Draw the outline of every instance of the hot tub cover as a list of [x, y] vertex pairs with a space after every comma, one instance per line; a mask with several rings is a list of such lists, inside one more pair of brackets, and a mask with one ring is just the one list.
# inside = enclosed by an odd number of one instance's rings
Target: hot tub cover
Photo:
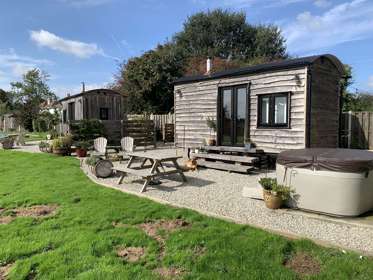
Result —
[[373, 152], [366, 151], [362, 150], [346, 149], [313, 148], [308, 149], [291, 150], [280, 153], [277, 159], [277, 163], [289, 167], [302, 168], [320, 170], [325, 170], [341, 172], [347, 172], [356, 173], [367, 172], [373, 169]]

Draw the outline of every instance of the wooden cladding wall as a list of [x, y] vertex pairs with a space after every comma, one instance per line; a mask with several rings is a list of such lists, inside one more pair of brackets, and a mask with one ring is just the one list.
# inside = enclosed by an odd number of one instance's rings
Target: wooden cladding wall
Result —
[[339, 145], [339, 133], [340, 111], [340, 82], [341, 77], [338, 71], [329, 60], [318, 60], [309, 68], [312, 76], [310, 111], [310, 140], [310, 147], [327, 148], [337, 148]]
[[[220, 87], [252, 83], [249, 98], [249, 129], [250, 139], [256, 144], [258, 148], [263, 149], [267, 152], [278, 152], [288, 149], [305, 148], [305, 100], [307, 68], [304, 67], [295, 69], [269, 72], [258, 74], [212, 80], [176, 85], [174, 93], [175, 97], [175, 141], [177, 145], [186, 147], [197, 146], [204, 144], [204, 139], [210, 136], [210, 130], [207, 126], [206, 121], [207, 117], [217, 118], [217, 102], [218, 88]], [[290, 129], [257, 129], [257, 103], [258, 95], [263, 94], [276, 93], [291, 92], [290, 99]]]
[[75, 104], [74, 107], [75, 111], [74, 112], [75, 120], [81, 120], [84, 118], [83, 107], [83, 98], [82, 96], [78, 96], [80, 97], [72, 98], [63, 102], [62, 103], [62, 110], [66, 110], [66, 116], [68, 121], [70, 118], [69, 113], [70, 115], [69, 108], [69, 103], [73, 103]]
[[69, 120], [69, 112], [68, 108], [70, 103], [74, 103], [75, 111], [75, 120], [92, 119], [100, 119], [100, 108], [108, 108], [108, 120], [116, 121], [117, 120], [122, 120], [124, 116], [124, 97], [118, 94], [113, 94], [112, 92], [103, 90], [99, 90], [96, 92], [92, 92], [81, 96], [73, 97], [69, 99], [62, 102], [62, 109], [67, 111], [67, 120]]
[[104, 95], [102, 94], [92, 94], [84, 97], [85, 118], [90, 119], [100, 119], [100, 108], [108, 108], [108, 120], [123, 120], [123, 110], [124, 112], [123, 103], [123, 97], [119, 95], [109, 94]]

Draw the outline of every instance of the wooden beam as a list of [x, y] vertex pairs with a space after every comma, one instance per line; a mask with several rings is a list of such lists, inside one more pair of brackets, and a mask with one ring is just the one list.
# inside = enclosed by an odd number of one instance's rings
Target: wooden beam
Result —
[[191, 153], [190, 156], [196, 158], [212, 159], [222, 161], [227, 161], [245, 163], [249, 163], [251, 164], [259, 160], [257, 157], [242, 156], [228, 155], [220, 154], [216, 154], [208, 153], [210, 154], [198, 153]]
[[197, 160], [198, 167], [199, 166], [203, 166], [209, 168], [221, 170], [231, 171], [236, 172], [243, 173], [247, 173], [252, 170], [254, 170], [254, 168], [250, 166], [248, 166], [233, 164], [218, 162], [214, 162], [203, 160]]

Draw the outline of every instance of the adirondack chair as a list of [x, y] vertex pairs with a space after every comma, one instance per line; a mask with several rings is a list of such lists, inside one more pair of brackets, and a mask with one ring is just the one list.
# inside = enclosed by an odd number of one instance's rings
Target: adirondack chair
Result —
[[127, 153], [129, 152], [133, 152], [135, 150], [134, 139], [135, 138], [129, 137], [123, 137], [121, 140], [121, 147], [122, 151], [117, 154], [122, 157], [124, 159], [128, 159]]
[[99, 137], [94, 140], [94, 151], [90, 154], [102, 157], [106, 157], [106, 151], [107, 143], [107, 139], [103, 137]]

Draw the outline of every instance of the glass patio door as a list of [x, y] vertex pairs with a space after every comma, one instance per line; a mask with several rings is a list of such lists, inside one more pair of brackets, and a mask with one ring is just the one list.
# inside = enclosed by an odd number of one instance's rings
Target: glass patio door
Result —
[[246, 85], [242, 86], [230, 87], [221, 88], [219, 94], [219, 120], [218, 133], [219, 137], [218, 141], [219, 145], [232, 146], [243, 146], [244, 144], [246, 130], [248, 129], [248, 108], [247, 89]]

